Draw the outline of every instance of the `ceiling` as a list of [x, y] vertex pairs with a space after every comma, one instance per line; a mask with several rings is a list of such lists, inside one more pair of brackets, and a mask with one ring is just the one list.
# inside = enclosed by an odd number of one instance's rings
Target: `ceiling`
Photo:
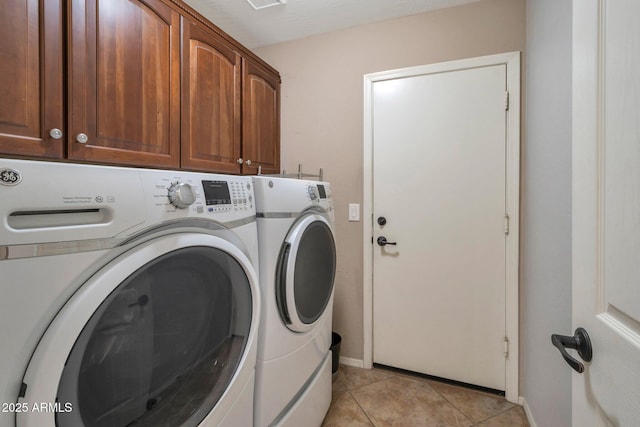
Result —
[[184, 0], [188, 4], [249, 49], [302, 38], [315, 34], [323, 33], [369, 23], [377, 22], [473, 2], [478, 0], [286, 0], [286, 4], [256, 10], [245, 0]]

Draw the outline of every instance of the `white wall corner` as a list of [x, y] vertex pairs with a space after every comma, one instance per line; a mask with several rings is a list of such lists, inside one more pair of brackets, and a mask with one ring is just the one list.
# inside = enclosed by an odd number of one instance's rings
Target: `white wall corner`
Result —
[[359, 359], [350, 358], [342, 356], [339, 359], [339, 363], [348, 366], [360, 368], [364, 368], [364, 364], [363, 360]]
[[525, 412], [525, 414], [529, 423], [530, 427], [537, 427], [537, 425], [533, 417], [533, 415], [530, 408], [527, 403], [524, 397], [520, 396], [519, 399], [519, 403], [523, 408]]

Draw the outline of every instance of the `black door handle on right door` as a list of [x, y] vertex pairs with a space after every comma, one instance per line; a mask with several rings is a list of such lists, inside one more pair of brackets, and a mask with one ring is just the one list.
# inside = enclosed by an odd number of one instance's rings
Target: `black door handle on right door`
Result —
[[395, 242], [391, 242], [387, 241], [386, 237], [382, 236], [381, 236], [377, 238], [377, 243], [379, 246], [392, 245], [397, 245], [397, 243]]
[[579, 356], [586, 362], [592, 361], [592, 348], [590, 339], [585, 329], [579, 327], [575, 331], [574, 336], [566, 336], [554, 334], [551, 337], [552, 344], [558, 349], [565, 360], [573, 369], [579, 373], [584, 372], [584, 364], [572, 357], [565, 348], [576, 349]]

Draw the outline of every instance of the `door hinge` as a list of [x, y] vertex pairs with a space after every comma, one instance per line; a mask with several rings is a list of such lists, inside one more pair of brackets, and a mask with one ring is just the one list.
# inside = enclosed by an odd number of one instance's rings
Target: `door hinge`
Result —
[[506, 359], [509, 357], [509, 341], [508, 337], [504, 337], [504, 355]]
[[504, 231], [505, 235], [508, 235], [510, 230], [510, 219], [508, 214], [505, 214], [504, 219]]
[[509, 110], [509, 93], [507, 90], [505, 93], [505, 110]]

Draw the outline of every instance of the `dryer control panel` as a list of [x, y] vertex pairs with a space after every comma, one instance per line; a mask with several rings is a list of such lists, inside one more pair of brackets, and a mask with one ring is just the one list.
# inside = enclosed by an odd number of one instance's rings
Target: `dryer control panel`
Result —
[[307, 194], [308, 200], [313, 201], [321, 201], [328, 198], [327, 195], [326, 186], [323, 184], [312, 184], [307, 186]]
[[333, 218], [333, 207], [331, 186], [329, 182], [265, 176], [254, 176], [253, 179], [256, 203], [256, 208], [259, 214], [263, 215], [273, 213], [292, 213], [294, 216], [307, 209], [312, 207], [326, 212]]

